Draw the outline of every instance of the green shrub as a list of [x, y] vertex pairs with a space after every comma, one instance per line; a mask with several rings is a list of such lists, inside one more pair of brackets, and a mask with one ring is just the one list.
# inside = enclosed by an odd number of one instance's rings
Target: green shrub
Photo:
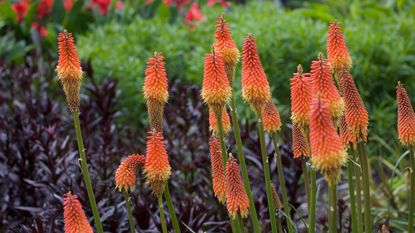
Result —
[[[95, 28], [77, 41], [82, 59], [92, 59], [92, 63], [99, 77], [110, 75], [119, 78], [122, 100], [121, 109], [128, 112], [126, 119], [137, 122], [142, 119], [141, 115], [144, 111], [144, 103], [141, 92], [146, 60], [155, 51], [161, 51], [165, 54], [169, 79], [176, 78], [193, 83], [202, 83], [204, 54], [209, 52], [214, 39], [215, 18], [222, 13], [223, 8], [204, 8], [205, 20], [192, 31], [183, 23], [169, 24], [168, 10], [160, 8], [157, 17], [147, 20], [137, 18], [128, 25], [121, 25], [114, 21], [102, 27]], [[352, 73], [371, 116], [370, 135], [378, 135], [389, 143], [394, 142], [396, 113], [395, 100], [395, 86], [398, 79], [404, 82], [412, 96], [415, 96], [415, 82], [409, 82], [415, 73], [415, 33], [412, 29], [415, 19], [411, 11], [399, 14], [388, 8], [369, 8], [365, 6], [359, 13], [359, 17], [344, 18], [335, 15], [345, 28], [345, 37], [354, 62]], [[289, 123], [289, 81], [298, 64], [302, 64], [308, 72], [311, 60], [315, 59], [319, 51], [325, 51], [328, 22], [336, 17], [330, 15], [329, 7], [292, 10], [278, 9], [273, 3], [253, 3], [233, 8], [226, 13], [226, 18], [231, 24], [234, 39], [241, 48], [244, 36], [252, 32], [256, 37], [261, 60], [273, 89], [273, 96], [278, 100], [284, 122]], [[239, 107], [241, 118], [252, 117], [250, 109]], [[235, 84], [240, 90], [240, 65]], [[239, 106], [243, 101], [239, 100]]]

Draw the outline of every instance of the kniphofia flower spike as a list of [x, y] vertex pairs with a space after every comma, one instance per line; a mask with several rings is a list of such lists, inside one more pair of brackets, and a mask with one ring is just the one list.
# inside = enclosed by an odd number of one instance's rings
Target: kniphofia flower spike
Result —
[[281, 127], [281, 120], [279, 112], [276, 106], [272, 101], [273, 100], [269, 100], [266, 104], [262, 115], [263, 117], [263, 124], [264, 130], [270, 134], [271, 134], [275, 133], [279, 131]]
[[309, 142], [304, 134], [304, 131], [299, 128], [296, 124], [292, 124], [292, 146], [293, 156], [295, 159], [299, 158], [310, 157], [311, 153]]
[[328, 34], [327, 43], [327, 52], [328, 60], [332, 69], [336, 71], [343, 69], [350, 69], [352, 64], [352, 60], [345, 42], [343, 34], [343, 29], [339, 25], [337, 21], [330, 23]]
[[297, 69], [297, 73], [294, 73], [290, 81], [291, 106], [291, 111], [292, 113], [291, 118], [292, 122], [302, 129], [306, 128], [308, 126], [310, 110], [311, 101], [312, 97], [311, 88], [311, 80], [310, 73], [303, 73], [303, 69], [301, 65], [298, 65]]
[[243, 184], [239, 169], [239, 166], [236, 161], [234, 157], [230, 153], [226, 168], [226, 179], [227, 207], [228, 211], [231, 215], [234, 220], [238, 213], [244, 218], [247, 217], [249, 205], [249, 200]]
[[398, 82], [397, 88], [398, 117], [398, 134], [400, 142], [405, 146], [412, 149], [415, 145], [415, 114], [413, 108], [406, 90], [401, 82]]
[[70, 191], [69, 193], [65, 194], [64, 203], [64, 217], [65, 229], [65, 233], [93, 233], [93, 231], [90, 224], [87, 219], [85, 214], [82, 208], [82, 206], [78, 199], [76, 195], [72, 195]]
[[120, 164], [115, 174], [115, 176], [116, 188], [120, 191], [125, 190], [127, 191], [132, 189], [135, 185], [136, 181], [137, 169], [144, 166], [146, 157], [142, 155], [130, 155]]
[[225, 203], [226, 199], [226, 187], [225, 172], [223, 163], [222, 158], [219, 138], [212, 136], [210, 139], [210, 150], [211, 158], [212, 176], [213, 190], [216, 197], [221, 203]]

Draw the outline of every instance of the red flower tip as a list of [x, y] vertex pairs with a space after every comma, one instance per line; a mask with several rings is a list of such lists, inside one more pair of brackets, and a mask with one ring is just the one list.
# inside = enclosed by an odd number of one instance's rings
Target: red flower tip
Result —
[[352, 66], [352, 61], [342, 33], [343, 29], [339, 25], [337, 21], [330, 23], [327, 41], [327, 50], [328, 58], [330, 65], [333, 70], [348, 69]]
[[145, 163], [144, 168], [144, 172], [147, 178], [147, 182], [152, 188], [156, 196], [160, 196], [163, 192], [165, 183], [169, 178], [171, 174], [171, 168], [169, 163], [168, 158], [167, 152], [163, 141], [164, 139], [160, 132], [149, 132], [146, 149], [147, 151]]
[[324, 59], [322, 53], [319, 53], [318, 60], [316, 61], [312, 61], [311, 69], [312, 85], [312, 92], [314, 96], [319, 95], [322, 100], [328, 104], [328, 108], [332, 116], [337, 119], [343, 114], [344, 107], [344, 103], [343, 99], [340, 94], [335, 85], [333, 77], [327, 61], [328, 60]]
[[11, 5], [11, 6], [13, 10], [16, 14], [16, 19], [19, 23], [20, 22], [22, 21], [29, 10], [29, 3], [26, 1], [19, 1], [21, 2], [16, 2]]
[[93, 231], [90, 225], [82, 208], [82, 206], [78, 199], [76, 195], [71, 195], [71, 192], [69, 192], [65, 194], [64, 203], [64, 217], [65, 229], [65, 233], [93, 233]]
[[188, 28], [193, 29], [195, 28], [195, 23], [193, 22], [200, 22], [204, 20], [204, 16], [198, 4], [199, 3], [193, 2], [190, 7], [188, 11], [185, 16], [185, 23], [190, 27]]
[[265, 73], [261, 64], [256, 45], [254, 36], [248, 35], [245, 39], [243, 48], [242, 63], [242, 96], [246, 102], [247, 102], [257, 111], [262, 111], [262, 109], [265, 105], [271, 98], [270, 87]]
[[343, 97], [345, 104], [345, 120], [347, 125], [355, 136], [357, 139], [361, 135], [366, 139], [368, 122], [369, 120], [368, 113], [360, 96], [350, 73], [349, 70], [343, 69], [338, 72], [339, 77], [340, 81], [340, 86], [343, 93]]
[[303, 73], [303, 69], [300, 64], [298, 67], [298, 72], [293, 74], [293, 76], [290, 81], [291, 107], [292, 114], [291, 119], [293, 123], [297, 125], [301, 128], [305, 128], [308, 124], [309, 120], [310, 107], [312, 95], [311, 84], [311, 80], [310, 73]]
[[214, 194], [219, 201], [219, 202], [224, 203], [225, 203], [226, 199], [225, 169], [223, 164], [219, 138], [211, 136], [210, 141], [210, 148], [211, 160], [213, 188]]
[[398, 134], [400, 142], [406, 147], [411, 148], [415, 146], [415, 114], [413, 108], [406, 90], [401, 82], [398, 82], [397, 88], [397, 94], [398, 116]]
[[72, 36], [72, 33], [67, 33], [65, 29], [65, 31], [58, 34], [58, 47], [59, 57], [58, 64], [56, 68], [57, 73], [59, 78], [61, 79], [80, 80], [82, 76], [82, 71], [80, 63], [78, 56], [77, 49]]
[[167, 74], [165, 69], [165, 65], [164, 58], [161, 53], [156, 52], [154, 56], [148, 59], [147, 63], [147, 67], [145, 72], [145, 76], [143, 90], [144, 96], [147, 100], [152, 99], [156, 100], [161, 103], [166, 103], [168, 99], [168, 85]]
[[219, 16], [217, 20], [215, 38], [216, 39], [214, 45], [215, 50], [219, 52], [223, 56], [223, 60], [225, 63], [225, 67], [228, 63], [233, 68], [238, 61], [239, 59], [240, 54], [238, 49], [233, 39], [232, 38], [230, 31], [230, 27], [228, 23], [224, 20], [223, 16]]
[[310, 117], [310, 143], [312, 155], [311, 160], [314, 166], [318, 170], [323, 174], [328, 183], [334, 184], [337, 183], [340, 178], [341, 166], [345, 164], [347, 158], [347, 154], [344, 150], [341, 140], [335, 128], [326, 103], [318, 98], [316, 98], [312, 101]]
[[239, 167], [236, 161], [230, 153], [226, 168], [226, 182], [227, 204], [227, 208], [233, 219], [235, 219], [238, 213], [244, 218], [247, 217], [249, 205], [249, 200], [243, 184], [241, 176], [239, 171]]
[[116, 186], [119, 190], [120, 191], [124, 190], [129, 191], [127, 190], [132, 190], [136, 182], [136, 178], [137, 168], [144, 166], [146, 158], [142, 155], [130, 155], [120, 164], [115, 174], [115, 178]]
[[295, 124], [293, 124], [292, 127], [292, 146], [293, 156], [295, 159], [299, 158], [310, 157], [311, 152], [310, 150], [310, 146], [308, 141], [301, 129]]
[[[215, 115], [212, 109], [209, 108], [209, 127], [211, 131], [212, 131], [214, 135], [219, 135], [219, 128], [216, 119]], [[229, 115], [225, 106], [223, 107], [222, 116], [222, 122], [224, 134], [228, 134], [231, 128], [231, 124]]]
[[279, 112], [275, 104], [271, 100], [266, 103], [266, 104], [263, 111], [263, 124], [264, 130], [271, 134], [275, 133], [279, 131], [281, 127], [281, 120]]

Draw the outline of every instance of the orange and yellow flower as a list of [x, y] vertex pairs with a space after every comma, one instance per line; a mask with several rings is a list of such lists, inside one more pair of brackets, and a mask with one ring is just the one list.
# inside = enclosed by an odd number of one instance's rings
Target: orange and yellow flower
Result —
[[227, 203], [227, 207], [228, 211], [233, 219], [236, 219], [238, 212], [243, 218], [247, 217], [249, 205], [249, 200], [243, 184], [238, 165], [236, 161], [231, 154], [229, 157], [226, 167], [226, 183]]
[[160, 53], [155, 53], [154, 57], [148, 59], [147, 63], [147, 67], [145, 73], [146, 76], [144, 80], [143, 93], [147, 103], [148, 114], [149, 116], [150, 127], [158, 132], [163, 132], [163, 120], [164, 106], [166, 102], [167, 104], [169, 94], [168, 93], [168, 85], [167, 74], [165, 69], [165, 65], [164, 58]]
[[266, 104], [264, 108], [262, 116], [263, 118], [263, 124], [264, 130], [270, 134], [271, 134], [275, 133], [279, 131], [281, 127], [281, 120], [279, 112], [276, 106], [272, 101], [273, 100], [269, 100]]
[[227, 76], [230, 82], [233, 78], [235, 66], [239, 61], [240, 53], [232, 37], [230, 32], [230, 28], [229, 24], [225, 21], [223, 15], [217, 18], [216, 28], [214, 48], [218, 52], [223, 56], [223, 60], [225, 64], [225, 68]]
[[340, 82], [340, 86], [343, 93], [343, 97], [345, 105], [345, 119], [347, 126], [358, 139], [361, 135], [363, 140], [366, 140], [368, 123], [369, 119], [368, 117], [368, 113], [360, 96], [349, 70], [343, 69], [338, 72]]
[[345, 116], [341, 116], [339, 120], [339, 131], [340, 135], [343, 145], [345, 148], [350, 146], [350, 142], [352, 145], [356, 145], [359, 139], [357, 135], [353, 133], [353, 132], [348, 126], [346, 122]]
[[76, 195], [72, 195], [70, 191], [69, 193], [65, 194], [64, 203], [64, 215], [65, 233], [93, 233], [93, 231], [90, 224], [87, 219], [85, 214], [82, 208], [82, 206], [78, 199]]
[[145, 162], [145, 156], [141, 155], [130, 155], [120, 164], [115, 174], [115, 176], [116, 188], [120, 191], [125, 190], [127, 191], [132, 190], [135, 185], [136, 181], [136, 178], [137, 168], [144, 166]]
[[71, 112], [79, 112], [80, 102], [80, 88], [82, 76], [83, 73], [78, 56], [77, 49], [73, 38], [71, 33], [63, 32], [58, 34], [58, 54], [59, 52], [58, 64], [56, 68], [57, 75], [61, 82], [65, 93], [68, 106]]
[[335, 71], [342, 69], [350, 69], [352, 62], [349, 52], [344, 39], [343, 32], [342, 34], [343, 29], [339, 25], [337, 21], [330, 23], [327, 41], [327, 52], [328, 58], [331, 68]]
[[310, 107], [312, 95], [311, 91], [311, 80], [310, 73], [302, 73], [302, 67], [300, 64], [298, 67], [298, 72], [293, 74], [293, 76], [290, 81], [291, 99], [291, 114], [292, 112], [291, 118], [292, 122], [297, 125], [301, 128], [305, 128], [308, 124], [309, 120]]
[[212, 136], [210, 139], [210, 146], [211, 160], [213, 188], [214, 194], [219, 201], [219, 202], [224, 203], [225, 203], [226, 199], [226, 186], [225, 171], [224, 164], [223, 164], [219, 138]]
[[257, 112], [262, 110], [266, 103], [271, 99], [271, 95], [270, 88], [266, 75], [261, 64], [260, 58], [258, 54], [257, 48], [254, 36], [248, 35], [245, 39], [243, 48], [242, 63], [242, 96], [246, 102], [250, 104]]
[[[230, 132], [231, 126], [230, 118], [225, 106], [223, 107], [222, 116], [222, 122], [224, 134], [228, 134]], [[212, 131], [214, 135], [219, 135], [219, 129], [214, 112], [209, 108], [209, 127], [211, 131]]]
[[293, 156], [295, 159], [300, 158], [310, 157], [311, 154], [309, 142], [308, 141], [301, 129], [295, 124], [293, 124], [292, 127], [292, 146]]
[[400, 142], [405, 146], [412, 149], [415, 145], [415, 114], [413, 108], [406, 90], [401, 82], [398, 82], [397, 89], [397, 94], [398, 116], [398, 134]]
[[329, 66], [326, 59], [323, 59], [322, 53], [319, 53], [318, 60], [316, 61], [312, 61], [311, 69], [312, 85], [312, 92], [315, 98], [318, 94], [322, 100], [327, 103], [330, 114], [336, 119], [343, 115], [344, 107], [344, 101], [335, 85], [333, 77]]
[[171, 169], [168, 158], [167, 152], [163, 141], [164, 139], [160, 132], [149, 132], [146, 149], [146, 158], [144, 168], [144, 173], [147, 179], [147, 182], [151, 187], [156, 196], [159, 197], [163, 192], [164, 186], [171, 174]]
[[310, 143], [312, 155], [311, 160], [313, 166], [323, 174], [328, 183], [335, 184], [340, 180], [341, 167], [345, 164], [347, 158], [347, 154], [344, 149], [340, 138], [336, 131], [326, 103], [318, 97], [312, 100], [310, 119]]
[[230, 98], [232, 93], [231, 87], [226, 75], [225, 70], [223, 59], [222, 55], [218, 53], [214, 50], [212, 54], [206, 54], [205, 58], [204, 71], [204, 75], [202, 87], [201, 96], [204, 102], [216, 113], [221, 112], [223, 108], [226, 104]]

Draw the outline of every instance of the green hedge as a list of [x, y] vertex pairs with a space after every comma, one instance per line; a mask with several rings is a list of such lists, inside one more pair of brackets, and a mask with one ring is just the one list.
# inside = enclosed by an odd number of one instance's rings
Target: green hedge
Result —
[[[154, 18], [150, 19], [135, 18], [129, 25], [122, 25], [115, 22], [93, 29], [83, 37], [77, 38], [81, 56], [84, 60], [90, 58], [96, 73], [101, 77], [114, 76], [120, 80], [121, 100], [121, 109], [127, 112], [126, 119], [138, 122], [146, 118], [141, 115], [145, 110], [141, 92], [146, 59], [156, 51], [164, 51], [169, 78], [177, 78], [194, 83], [202, 83], [204, 54], [209, 52], [214, 39], [215, 18], [222, 13], [223, 8], [202, 8], [207, 18], [192, 31], [183, 23], [169, 24], [169, 11], [161, 7]], [[359, 17], [337, 18], [345, 28], [345, 36], [354, 62], [352, 73], [371, 115], [371, 135], [378, 135], [382, 138], [392, 141], [395, 134], [395, 85], [399, 79], [406, 84], [411, 95], [415, 97], [415, 82], [411, 82], [411, 78], [415, 78], [415, 33], [413, 29], [415, 22], [414, 14], [405, 12], [398, 14], [391, 9], [385, 8], [379, 10], [365, 7], [361, 10]], [[297, 65], [302, 64], [308, 72], [311, 61], [319, 51], [325, 51], [327, 27], [330, 20], [334, 19], [326, 9], [313, 8], [294, 10], [279, 9], [273, 3], [249, 3], [251, 4], [232, 8], [226, 12], [226, 19], [231, 23], [232, 33], [237, 44], [241, 47], [245, 36], [250, 32], [256, 36], [262, 63], [272, 86], [274, 98], [278, 101], [285, 122], [289, 122], [289, 80]], [[240, 108], [242, 117], [252, 116], [248, 108]], [[239, 90], [239, 77], [235, 84]]]

